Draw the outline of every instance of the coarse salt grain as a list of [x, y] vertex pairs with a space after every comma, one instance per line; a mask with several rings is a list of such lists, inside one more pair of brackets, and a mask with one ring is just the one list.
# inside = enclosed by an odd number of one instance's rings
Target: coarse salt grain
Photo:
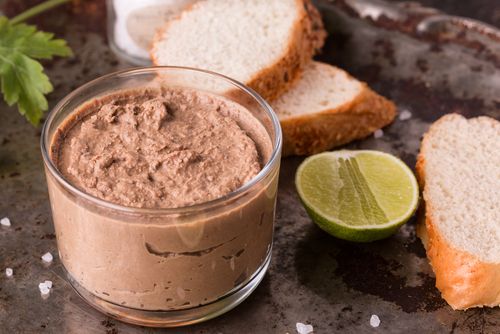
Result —
[[399, 115], [399, 120], [404, 121], [410, 119], [412, 117], [412, 113], [408, 110], [403, 110]]
[[51, 263], [53, 260], [53, 255], [49, 252], [46, 253], [41, 257], [42, 261], [46, 262], [47, 263]]
[[41, 296], [48, 295], [50, 293], [50, 289], [44, 281], [43, 283], [39, 283], [38, 288], [39, 286], [40, 293], [43, 295]]
[[378, 316], [376, 315], [371, 315], [370, 321], [370, 325], [373, 327], [379, 327], [381, 321], [380, 320]]
[[6, 276], [8, 277], [12, 277], [13, 275], [13, 269], [11, 268], [6, 268], [5, 271]]
[[382, 129], [379, 129], [375, 131], [374, 134], [374, 138], [378, 139], [379, 138], [383, 137], [384, 133]]
[[313, 332], [313, 327], [312, 325], [304, 324], [299, 322], [297, 323], [296, 324], [296, 328], [298, 333], [301, 334], [308, 334]]
[[6, 217], [5, 217], [0, 220], [0, 224], [3, 226], [10, 227], [11, 225], [10, 219]]

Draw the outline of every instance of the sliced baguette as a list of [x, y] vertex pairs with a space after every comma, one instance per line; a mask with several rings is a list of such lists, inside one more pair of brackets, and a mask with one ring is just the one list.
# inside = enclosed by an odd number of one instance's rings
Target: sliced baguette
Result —
[[153, 42], [151, 57], [154, 65], [171, 65], [192, 67], [210, 70], [226, 75], [246, 84], [268, 99], [275, 98], [288, 89], [305, 65], [322, 45], [326, 36], [319, 14], [308, 0], [255, 0], [251, 1], [241, 0], [205, 0], [194, 4], [174, 19], [168, 22], [158, 33]]
[[453, 309], [463, 309], [486, 306], [500, 306], [500, 122], [488, 117], [479, 117], [468, 120], [457, 114], [449, 114], [434, 123], [423, 138], [416, 168], [419, 181], [423, 190], [423, 198], [425, 202], [425, 211], [417, 229], [417, 234], [421, 238], [436, 276], [436, 285], [443, 297]]
[[396, 109], [393, 103], [371, 90], [366, 84], [355, 79], [344, 71], [328, 64], [314, 61], [308, 64], [301, 77], [290, 90], [271, 103], [273, 108], [279, 116], [283, 131], [283, 155], [306, 155], [318, 153], [349, 142], [356, 139], [364, 138], [376, 130], [390, 123], [395, 117]]

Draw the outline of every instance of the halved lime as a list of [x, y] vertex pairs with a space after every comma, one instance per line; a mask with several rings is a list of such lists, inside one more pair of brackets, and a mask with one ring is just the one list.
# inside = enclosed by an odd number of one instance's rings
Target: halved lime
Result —
[[413, 215], [418, 205], [419, 195], [418, 185], [414, 175], [404, 162], [389, 154], [381, 152], [365, 150], [355, 151], [342, 150], [313, 155], [302, 162], [297, 171], [295, 180], [298, 193], [309, 215], [318, 226], [332, 235], [342, 239], [360, 242], [369, 242], [390, 236]]

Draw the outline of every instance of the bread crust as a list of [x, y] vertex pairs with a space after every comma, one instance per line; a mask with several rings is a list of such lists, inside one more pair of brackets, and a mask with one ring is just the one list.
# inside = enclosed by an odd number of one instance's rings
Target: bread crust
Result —
[[[311, 4], [309, 0], [295, 0], [300, 14], [298, 20], [295, 22], [291, 37], [287, 43], [286, 51], [276, 62], [262, 69], [246, 82], [243, 83], [258, 92], [263, 98], [271, 100], [276, 98], [288, 90], [299, 77], [301, 72], [310, 60], [320, 49], [323, 45], [327, 34], [323, 26], [320, 15], [316, 8]], [[150, 54], [153, 64], [159, 66], [160, 64], [156, 55], [156, 45], [168, 31], [168, 27], [176, 20], [182, 17], [182, 13], [160, 28], [154, 38]], [[187, 8], [185, 11], [193, 10], [196, 4]]]
[[288, 117], [282, 117], [280, 120], [283, 132], [283, 156], [296, 155], [306, 155], [315, 154], [352, 141], [366, 137], [376, 130], [385, 126], [393, 120], [396, 114], [396, 108], [393, 103], [371, 90], [366, 84], [362, 83], [363, 87], [356, 98], [334, 109], [328, 109], [320, 112]]
[[296, 0], [296, 4], [300, 9], [301, 12], [300, 19], [296, 22], [292, 37], [288, 42], [285, 54], [276, 62], [258, 73], [246, 84], [255, 90], [264, 98], [270, 100], [275, 99], [290, 89], [299, 78], [306, 65], [310, 62], [312, 58], [322, 47], [327, 34], [325, 30], [319, 13], [309, 0]]
[[[454, 310], [463, 310], [473, 307], [481, 307], [485, 306], [494, 307], [500, 305], [500, 263], [485, 263], [472, 254], [455, 248], [448, 242], [435, 223], [436, 219], [432, 203], [428, 201], [427, 192], [425, 185], [425, 158], [427, 146], [427, 142], [434, 132], [433, 125], [424, 136], [416, 166], [417, 178], [422, 189], [425, 208], [422, 212], [417, 227], [417, 234], [422, 241], [426, 250], [427, 255], [436, 277], [436, 286], [440, 291], [442, 296]], [[434, 124], [442, 122], [451, 117], [463, 117], [457, 114], [451, 114], [443, 117]]]

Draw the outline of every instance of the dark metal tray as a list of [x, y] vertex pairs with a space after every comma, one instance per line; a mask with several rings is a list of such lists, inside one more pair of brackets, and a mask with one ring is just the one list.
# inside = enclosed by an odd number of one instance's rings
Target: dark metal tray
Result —
[[[410, 221], [392, 238], [369, 244], [353, 244], [330, 237], [312, 224], [299, 202], [293, 184], [294, 173], [302, 158], [286, 158], [282, 166], [272, 264], [264, 281], [250, 298], [228, 314], [206, 323], [172, 331], [178, 333], [295, 333], [296, 322], [311, 323], [317, 333], [402, 333], [500, 333], [500, 308], [473, 309], [466, 311], [454, 311], [440, 298], [421, 243], [415, 236], [415, 220]], [[396, 154], [413, 168], [421, 136], [432, 122], [445, 113], [456, 112], [469, 116], [484, 114], [500, 118], [500, 35], [497, 30], [474, 21], [452, 17], [412, 4], [396, 4], [373, 0], [317, 1], [331, 36], [320, 59], [342, 67], [397, 103], [400, 111], [409, 110], [413, 117], [407, 121], [397, 120], [384, 130], [384, 136], [378, 139], [370, 138], [350, 144], [349, 148], [377, 149]], [[42, 265], [39, 256], [48, 251], [57, 254], [46, 187], [39, 149], [39, 131], [30, 127], [15, 111], [0, 103], [0, 216], [9, 216], [14, 224], [10, 229], [0, 229], [0, 269], [14, 267], [15, 278], [7, 280], [2, 273], [0, 280], [0, 333], [153, 333], [167, 331], [130, 326], [107, 318], [82, 302], [63, 278], [58, 258], [49, 268]], [[103, 1], [88, 1], [73, 9], [58, 9], [39, 21], [42, 26], [67, 38], [76, 55], [73, 59], [57, 60], [47, 65], [56, 89], [50, 97], [51, 105], [78, 85], [98, 76], [128, 66], [115, 58], [106, 45]], [[46, 278], [54, 281], [53, 291], [47, 300], [41, 300], [37, 285]], [[371, 314], [377, 314], [382, 321], [377, 331], [368, 325]]]

